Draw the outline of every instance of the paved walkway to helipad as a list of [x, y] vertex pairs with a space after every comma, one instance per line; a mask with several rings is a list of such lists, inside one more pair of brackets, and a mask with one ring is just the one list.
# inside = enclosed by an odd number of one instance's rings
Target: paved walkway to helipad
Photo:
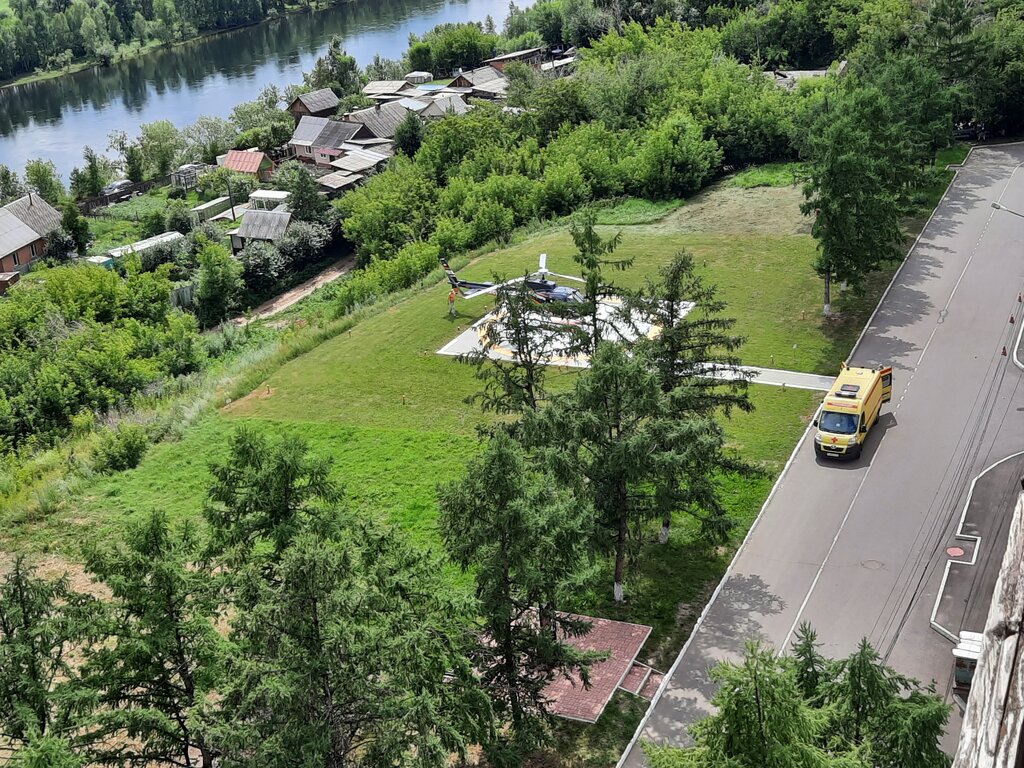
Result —
[[[737, 369], [737, 374], [742, 373], [750, 375], [752, 383], [826, 392], [834, 381], [833, 377], [790, 371], [745, 366]], [[456, 357], [474, 352], [481, 348], [480, 327], [493, 319], [493, 312], [480, 319], [439, 350], [437, 354]], [[584, 358], [574, 358], [562, 357], [552, 362], [553, 366], [586, 368], [590, 362]], [[510, 360], [513, 354], [511, 350], [493, 349], [489, 356], [497, 360]], [[724, 378], [729, 374], [719, 374]]]

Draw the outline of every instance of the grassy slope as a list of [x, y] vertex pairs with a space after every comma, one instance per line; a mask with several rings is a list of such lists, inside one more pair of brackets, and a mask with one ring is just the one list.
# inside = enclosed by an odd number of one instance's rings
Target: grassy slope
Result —
[[[119, 525], [130, 512], [160, 506], [177, 515], [193, 515], [203, 496], [206, 464], [223, 452], [227, 432], [244, 419], [278, 430], [292, 429], [308, 437], [315, 447], [335, 457], [352, 499], [364, 511], [389, 517], [423, 540], [432, 540], [433, 486], [440, 479], [455, 476], [474, 446], [478, 410], [462, 402], [477, 387], [468, 369], [433, 352], [489, 309], [489, 298], [460, 302], [460, 317], [447, 318], [444, 285], [439, 284], [364, 322], [280, 369], [250, 395], [207, 417], [180, 442], [156, 446], [140, 469], [95, 482], [82, 502], [69, 505], [65, 519], [102, 528]], [[842, 354], [830, 352], [835, 342], [821, 334], [811, 298], [805, 322], [787, 304], [799, 307], [802, 293], [816, 293], [815, 278], [806, 276], [813, 246], [806, 234], [796, 231], [795, 197], [767, 197], [764, 190], [719, 190], [650, 225], [623, 228], [622, 254], [636, 256], [635, 269], [617, 276], [634, 285], [682, 246], [693, 250], [713, 281], [718, 283], [750, 340], [744, 359], [766, 364], [777, 349], [776, 364], [811, 370], [831, 370]], [[813, 395], [765, 389], [757, 392], [758, 413], [737, 418], [729, 432], [752, 460], [774, 462], [784, 459], [800, 428], [793, 415], [809, 412]], [[553, 271], [572, 273], [569, 235], [563, 230], [547, 233], [477, 261], [465, 270], [466, 277], [488, 277], [494, 270], [511, 275], [536, 266], [536, 253], [547, 250]], [[784, 206], [790, 212], [740, 240], [709, 212], [728, 211], [729, 204], [749, 208], [757, 198], [776, 211]], [[37, 531], [36, 544], [57, 533], [53, 520], [28, 527]], [[781, 222], [791, 230], [775, 236], [769, 232]]]

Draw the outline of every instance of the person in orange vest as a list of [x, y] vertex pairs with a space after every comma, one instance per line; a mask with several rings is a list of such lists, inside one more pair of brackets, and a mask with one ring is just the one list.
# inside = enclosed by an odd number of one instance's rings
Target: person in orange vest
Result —
[[456, 306], [456, 302], [458, 295], [458, 291], [454, 286], [448, 296], [448, 301], [449, 315], [453, 316], [457, 316]]

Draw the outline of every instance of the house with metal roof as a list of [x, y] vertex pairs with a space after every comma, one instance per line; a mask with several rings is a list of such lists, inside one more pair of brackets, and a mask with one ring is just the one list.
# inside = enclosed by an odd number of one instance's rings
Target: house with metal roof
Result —
[[298, 120], [304, 116], [323, 117], [329, 117], [335, 114], [340, 102], [334, 91], [329, 88], [324, 88], [299, 95], [288, 105], [287, 110]]
[[42, 256], [45, 249], [47, 234], [61, 226], [61, 214], [35, 193], [30, 193], [0, 208], [0, 273], [25, 272], [32, 260]]
[[292, 214], [282, 207], [272, 210], [248, 209], [243, 215], [240, 227], [230, 233], [231, 237], [232, 249], [236, 252], [244, 248], [246, 244], [252, 241], [275, 242], [283, 236], [291, 222]]
[[390, 81], [371, 81], [362, 88], [362, 93], [369, 98], [385, 101], [391, 99], [398, 98], [405, 92], [411, 90], [415, 86], [406, 80], [394, 80]]
[[431, 72], [423, 71], [416, 71], [408, 73], [405, 77], [406, 81], [411, 84], [417, 85], [431, 82], [433, 79], [433, 75]]
[[342, 144], [350, 140], [360, 138], [372, 138], [373, 135], [363, 123], [334, 120], [323, 118], [303, 116], [300, 120], [288, 145], [298, 159], [326, 166], [339, 155]]
[[378, 167], [389, 160], [389, 156], [379, 152], [360, 149], [352, 149], [347, 151], [330, 163], [331, 167], [349, 174], [364, 174]]
[[262, 181], [269, 181], [274, 169], [274, 163], [265, 153], [254, 150], [230, 150], [224, 157], [222, 165], [232, 171], [254, 176]]
[[493, 99], [504, 98], [507, 92], [508, 84], [507, 78], [502, 71], [490, 65], [486, 65], [467, 72], [460, 72], [446, 88], [453, 89], [468, 89], [471, 94], [480, 98], [488, 98]]
[[352, 112], [346, 115], [346, 121], [363, 123], [373, 136], [380, 138], [393, 139], [398, 126], [407, 115], [408, 109], [398, 101], [376, 104], [372, 107]]
[[516, 62], [523, 63], [534, 68], [540, 67], [543, 59], [543, 49], [538, 47], [521, 50], [501, 55], [486, 60], [482, 63], [489, 65], [503, 73], [507, 65]]
[[467, 113], [471, 108], [459, 94], [442, 94], [444, 95], [421, 97], [419, 100], [426, 104], [426, 108], [418, 113], [421, 118], [429, 120], [441, 118], [453, 114], [459, 115]]

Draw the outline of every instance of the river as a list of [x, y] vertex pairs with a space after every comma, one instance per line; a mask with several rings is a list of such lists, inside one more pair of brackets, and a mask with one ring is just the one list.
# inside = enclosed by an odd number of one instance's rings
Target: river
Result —
[[265, 85], [273, 83], [282, 87], [302, 80], [302, 71], [308, 71], [334, 35], [340, 36], [348, 53], [364, 66], [376, 55], [397, 59], [407, 49], [409, 33], [421, 34], [441, 22], [482, 21], [490, 14], [500, 29], [508, 10], [508, 0], [357, 0], [322, 11], [288, 15], [280, 19], [200, 39], [177, 47], [162, 49], [104, 68], [97, 67], [72, 74], [0, 90], [0, 162], [20, 172], [29, 158], [51, 159], [66, 180], [72, 168], [81, 164], [84, 145], [106, 152], [108, 133], [117, 129], [136, 135], [141, 124], [165, 118], [182, 127], [202, 115], [228, 116], [234, 104], [254, 98]]

